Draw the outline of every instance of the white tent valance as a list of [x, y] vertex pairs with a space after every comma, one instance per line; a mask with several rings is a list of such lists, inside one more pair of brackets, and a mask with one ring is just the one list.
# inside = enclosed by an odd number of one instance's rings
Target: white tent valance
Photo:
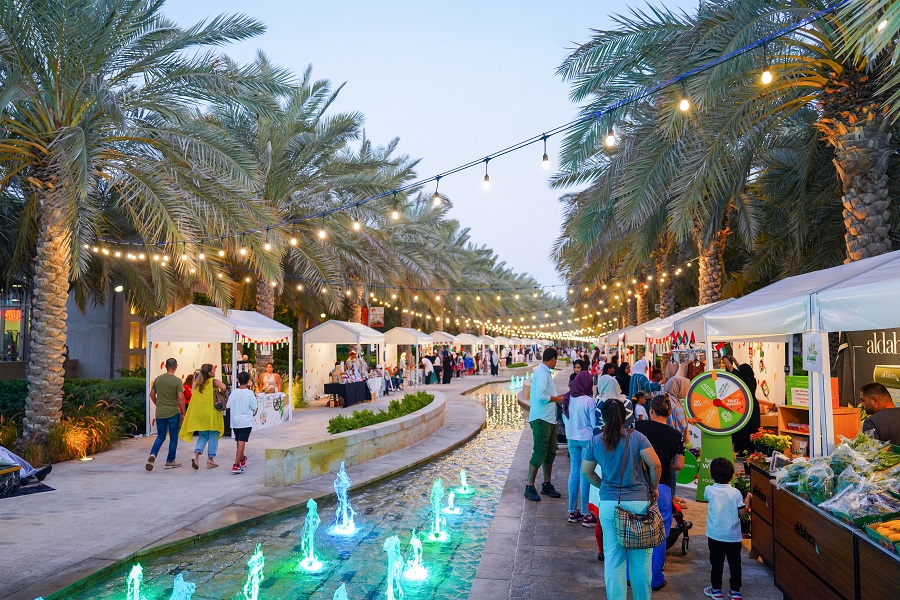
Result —
[[[845, 282], [852, 288], [849, 280], [866, 273], [872, 272], [882, 266], [900, 258], [900, 251], [784, 279], [704, 314], [708, 337], [719, 339], [756, 339], [762, 337], [800, 333], [807, 329], [810, 317], [811, 297], [815, 294], [832, 298], [833, 309], [851, 310], [850, 314], [839, 313], [841, 319], [852, 317], [855, 310], [850, 306], [841, 306], [833, 300], [842, 297], [837, 288], [831, 296], [824, 292]], [[839, 330], [844, 326], [839, 326], [834, 330]]]
[[507, 338], [503, 336], [497, 336], [493, 339], [495, 339], [496, 344], [503, 345], [510, 345], [510, 339]]
[[418, 330], [411, 328], [396, 327], [388, 331], [384, 334], [384, 340], [386, 344], [399, 345], [428, 345], [433, 343], [433, 337]]
[[483, 335], [479, 337], [481, 337], [483, 344], [487, 345], [488, 346], [493, 346], [497, 344], [497, 342], [495, 338], [487, 335]]
[[[893, 258], [863, 270], [851, 278], [842, 281], [816, 294], [816, 303], [818, 307], [819, 323], [813, 323], [813, 327], [825, 331], [847, 331], [894, 328], [900, 326], [900, 315], [896, 308], [897, 299], [900, 295], [900, 250], [885, 255]], [[854, 264], [870, 263], [873, 259], [867, 259]]]
[[645, 334], [647, 339], [654, 340], [668, 338], [672, 332], [683, 332], [694, 333], [697, 344], [704, 342], [704, 324], [703, 315], [734, 300], [735, 299], [727, 299], [717, 302], [688, 308], [659, 321], [651, 326], [647, 327]]
[[303, 333], [303, 344], [310, 344], [322, 343], [327, 344], [349, 344], [353, 345], [374, 344], [383, 344], [385, 339], [384, 334], [359, 323], [330, 320]]
[[623, 339], [626, 345], [642, 345], [646, 344], [646, 331], [648, 327], [651, 327], [658, 323], [661, 319], [657, 317], [651, 320], [633, 327], [626, 331], [627, 336]]
[[509, 338], [509, 343], [515, 345], [519, 345], [523, 344], [523, 340], [519, 338]]
[[481, 339], [471, 334], [466, 333], [462, 333], [454, 337], [453, 342], [459, 345], [469, 345], [473, 346], [482, 344]]
[[438, 344], [450, 344], [454, 343], [454, 336], [448, 333], [441, 331], [434, 331], [429, 334], [433, 339], [433, 343]]
[[182, 341], [234, 343], [244, 338], [251, 343], [287, 343], [291, 337], [292, 329], [257, 312], [251, 311], [231, 310], [226, 313], [215, 307], [190, 304], [147, 326], [147, 338], [157, 342]]

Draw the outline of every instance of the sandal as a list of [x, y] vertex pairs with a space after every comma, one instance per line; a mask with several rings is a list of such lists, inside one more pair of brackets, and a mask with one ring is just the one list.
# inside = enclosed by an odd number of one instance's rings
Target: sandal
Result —
[[199, 469], [199, 465], [196, 457], [195, 457], [191, 459], [192, 467], [194, 470], [198, 470]]
[[207, 469], [210, 469], [219, 467], [219, 464], [216, 463], [211, 460], [208, 460], [207, 463]]

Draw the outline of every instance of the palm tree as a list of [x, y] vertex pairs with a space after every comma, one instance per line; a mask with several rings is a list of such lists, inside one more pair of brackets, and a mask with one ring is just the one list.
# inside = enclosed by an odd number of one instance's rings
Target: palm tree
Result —
[[[253, 84], [245, 85], [208, 47], [257, 35], [264, 27], [243, 16], [222, 16], [183, 30], [160, 15], [161, 2], [137, 0], [46, 2], [38, 0], [10, 0], [0, 4], [0, 66], [4, 110], [0, 118], [0, 163], [4, 164], [3, 187], [16, 189], [24, 204], [20, 226], [27, 237], [34, 230], [31, 348], [27, 374], [29, 388], [24, 425], [26, 437], [45, 440], [60, 413], [63, 352], [66, 339], [66, 304], [70, 282], [85, 274], [92, 259], [90, 249], [109, 232], [103, 214], [115, 210], [148, 247], [169, 243], [193, 253], [208, 230], [228, 231], [230, 227], [258, 226], [262, 207], [239, 201], [253, 179], [252, 163], [232, 148], [220, 134], [195, 119], [191, 106], [227, 93], [243, 96], [253, 106]], [[215, 261], [199, 263], [189, 260], [173, 266], [186, 276], [192, 267], [218, 301], [227, 301], [227, 289], [216, 277]]]

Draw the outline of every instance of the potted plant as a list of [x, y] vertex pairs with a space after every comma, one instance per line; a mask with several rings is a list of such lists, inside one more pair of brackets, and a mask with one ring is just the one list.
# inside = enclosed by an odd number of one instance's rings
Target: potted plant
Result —
[[750, 435], [750, 439], [755, 445], [758, 451], [770, 457], [776, 451], [783, 452], [792, 445], [790, 436], [784, 435], [777, 435], [768, 431], [761, 427], [758, 431]]
[[733, 481], [733, 486], [741, 492], [742, 498], [746, 498], [746, 497], [750, 490], [750, 480], [749, 476], [746, 472], [742, 472], [737, 474]]
[[741, 531], [744, 538], [747, 539], [751, 538], [751, 513], [749, 507], [748, 507], [743, 515], [740, 516], [740, 521]]

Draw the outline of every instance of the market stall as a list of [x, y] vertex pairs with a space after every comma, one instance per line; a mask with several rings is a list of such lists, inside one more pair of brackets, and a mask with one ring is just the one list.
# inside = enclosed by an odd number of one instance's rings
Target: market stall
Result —
[[657, 324], [661, 319], [658, 317], [628, 329], [622, 337], [622, 341], [631, 362], [644, 358], [652, 353], [651, 347], [647, 344], [647, 329]]
[[473, 356], [482, 345], [482, 340], [477, 336], [467, 333], [462, 333], [454, 337], [454, 344], [464, 349]]
[[[383, 345], [385, 340], [384, 334], [359, 323], [330, 320], [316, 327], [306, 331], [302, 337], [303, 348], [304, 388], [304, 398], [313, 399], [328, 393], [325, 388], [326, 383], [330, 383], [330, 374], [336, 361], [336, 348], [337, 344], [356, 346], [356, 351], [361, 355], [361, 345]], [[331, 388], [333, 393], [346, 392], [346, 388]], [[334, 385], [347, 385], [366, 382], [342, 382]], [[359, 393], [368, 394], [368, 389]], [[356, 393], [349, 394], [356, 399]]]
[[381, 360], [385, 366], [395, 366], [399, 364], [398, 346], [410, 346], [413, 355], [406, 357], [406, 363], [401, 366], [406, 371], [413, 370], [417, 368], [422, 350], [433, 343], [433, 337], [418, 330], [411, 328], [396, 327], [384, 333], [385, 349]]
[[452, 335], [443, 331], [434, 331], [429, 334], [433, 339], [433, 344], [436, 346], [451, 346], [454, 342], [455, 336]]
[[[890, 308], [900, 283], [900, 251], [785, 279], [704, 314], [707, 352], [711, 354], [715, 345], [730, 342], [769, 342], [789, 344], [793, 334], [803, 334], [804, 367], [809, 372], [805, 394], [786, 391], [784, 399], [774, 395], [775, 404], [788, 405], [778, 410], [792, 420], [785, 423], [792, 436], [809, 439], [807, 450], [812, 457], [831, 453], [839, 434], [851, 438], [859, 428], [858, 415], [853, 419], [854, 408], [846, 405], [857, 402], [857, 398], [833, 398], [836, 382], [831, 381], [827, 332], [883, 329], [900, 327], [900, 315]], [[794, 403], [794, 399], [806, 396], [804, 400]]]
[[[250, 311], [231, 310], [226, 313], [218, 308], [191, 304], [150, 324], [146, 327], [147, 402], [146, 406], [147, 434], [155, 433], [155, 407], [149, 399], [150, 385], [157, 376], [165, 372], [164, 362], [169, 358], [175, 358], [179, 364], [175, 374], [182, 379], [198, 370], [202, 364], [212, 364], [228, 386], [234, 388], [234, 374], [238, 371], [239, 346], [254, 345], [258, 354], [270, 355], [277, 346], [288, 346], [288, 383], [293, 380], [293, 342], [292, 329], [259, 313]], [[287, 384], [287, 395], [279, 391], [260, 398], [260, 408], [254, 423], [255, 428], [269, 427], [290, 419], [292, 415], [292, 386]], [[231, 362], [223, 365], [222, 344], [231, 345]]]

